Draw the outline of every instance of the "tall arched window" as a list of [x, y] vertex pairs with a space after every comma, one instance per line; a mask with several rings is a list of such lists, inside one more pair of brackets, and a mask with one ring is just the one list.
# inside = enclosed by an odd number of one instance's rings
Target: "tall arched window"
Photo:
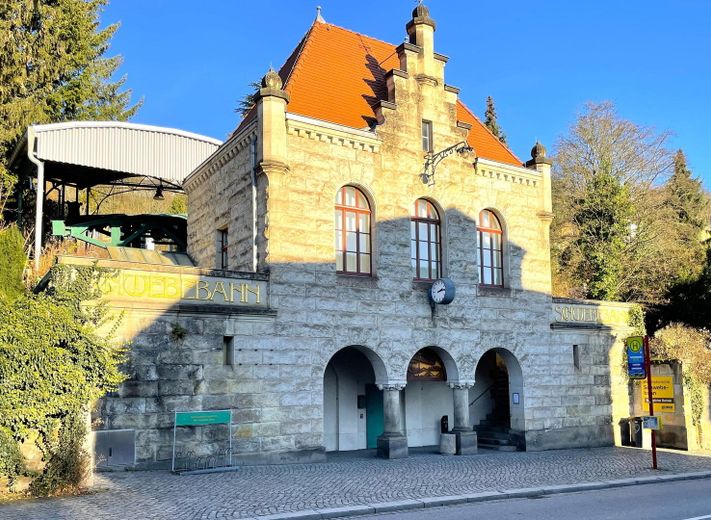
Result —
[[413, 215], [411, 219], [411, 261], [415, 274], [415, 279], [432, 280], [441, 277], [441, 246], [440, 217], [434, 205], [425, 199], [419, 199], [415, 202]]
[[371, 275], [371, 210], [367, 199], [361, 191], [352, 186], [344, 186], [338, 192], [335, 202], [335, 244], [337, 273]]
[[486, 285], [503, 286], [503, 234], [501, 225], [499, 220], [493, 212], [488, 210], [484, 210], [479, 213], [478, 236], [478, 242], [480, 266], [480, 283]]

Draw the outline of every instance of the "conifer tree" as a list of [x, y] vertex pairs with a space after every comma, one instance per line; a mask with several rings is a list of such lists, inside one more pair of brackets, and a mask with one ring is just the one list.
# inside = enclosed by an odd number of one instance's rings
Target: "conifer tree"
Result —
[[499, 126], [497, 120], [497, 116], [493, 98], [491, 96], [487, 96], [486, 105], [485, 119], [484, 124], [502, 143], [506, 143], [506, 137], [503, 131]]
[[685, 155], [680, 148], [674, 156], [674, 170], [666, 184], [666, 204], [672, 208], [677, 217], [679, 222], [689, 227], [689, 231], [694, 238], [698, 238], [699, 233], [706, 229], [709, 223], [708, 204], [708, 199], [704, 191], [700, 180], [692, 177], [692, 173], [688, 168]]
[[118, 27], [117, 23], [100, 30], [100, 12], [108, 0], [3, 0], [0, 4], [0, 198], [7, 195], [7, 187], [12, 181], [12, 176], [7, 170], [7, 161], [20, 137], [29, 125], [72, 120], [104, 119], [109, 120], [127, 120], [136, 112], [141, 103], [130, 106], [130, 91], [122, 90], [126, 77], [111, 82], [112, 76], [122, 62], [120, 56], [104, 57], [111, 39]]

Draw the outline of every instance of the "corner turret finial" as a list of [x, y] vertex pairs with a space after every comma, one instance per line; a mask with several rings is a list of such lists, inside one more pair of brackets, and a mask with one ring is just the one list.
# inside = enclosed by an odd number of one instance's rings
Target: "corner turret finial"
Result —
[[282, 88], [283, 84], [281, 79], [278, 73], [270, 66], [268, 71], [261, 81], [262, 88], [268, 88], [278, 90]]
[[552, 165], [552, 161], [547, 156], [547, 151], [544, 145], [542, 145], [537, 139], [535, 144], [531, 150], [531, 159], [526, 162], [524, 166], [531, 168], [538, 164]]

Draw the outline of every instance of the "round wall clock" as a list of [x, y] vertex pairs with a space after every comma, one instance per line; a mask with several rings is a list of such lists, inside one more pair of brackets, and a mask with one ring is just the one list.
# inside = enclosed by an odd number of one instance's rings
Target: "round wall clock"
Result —
[[434, 281], [430, 289], [430, 297], [433, 302], [437, 304], [448, 304], [452, 302], [455, 296], [455, 286], [452, 280], [448, 278], [441, 278]]

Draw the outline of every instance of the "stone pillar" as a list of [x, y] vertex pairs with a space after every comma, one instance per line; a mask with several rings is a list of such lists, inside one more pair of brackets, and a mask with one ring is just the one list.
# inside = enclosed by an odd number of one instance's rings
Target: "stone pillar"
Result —
[[[428, 8], [420, 3], [413, 11], [413, 18], [407, 23], [406, 28], [410, 43], [419, 47], [418, 64], [417, 73], [432, 77], [436, 76], [434, 60], [434, 34], [436, 27], [434, 20], [430, 17]], [[410, 70], [409, 72], [415, 72]]]
[[289, 101], [289, 96], [282, 88], [282, 81], [277, 72], [270, 69], [261, 82], [261, 87], [257, 93], [256, 100], [258, 119], [258, 131], [257, 162], [267, 164], [275, 163], [286, 166], [287, 160], [286, 107]]
[[456, 455], [465, 455], [477, 453], [477, 434], [472, 429], [470, 425], [469, 406], [469, 390], [473, 385], [470, 383], [453, 383], [449, 385], [453, 390], [454, 418], [454, 427], [452, 431], [456, 436]]
[[383, 434], [377, 439], [377, 448], [378, 456], [390, 459], [407, 457], [408, 451], [407, 440], [402, 431], [402, 421], [400, 401], [400, 392], [404, 388], [405, 384], [391, 384], [387, 385], [378, 385], [383, 392], [384, 430]]

